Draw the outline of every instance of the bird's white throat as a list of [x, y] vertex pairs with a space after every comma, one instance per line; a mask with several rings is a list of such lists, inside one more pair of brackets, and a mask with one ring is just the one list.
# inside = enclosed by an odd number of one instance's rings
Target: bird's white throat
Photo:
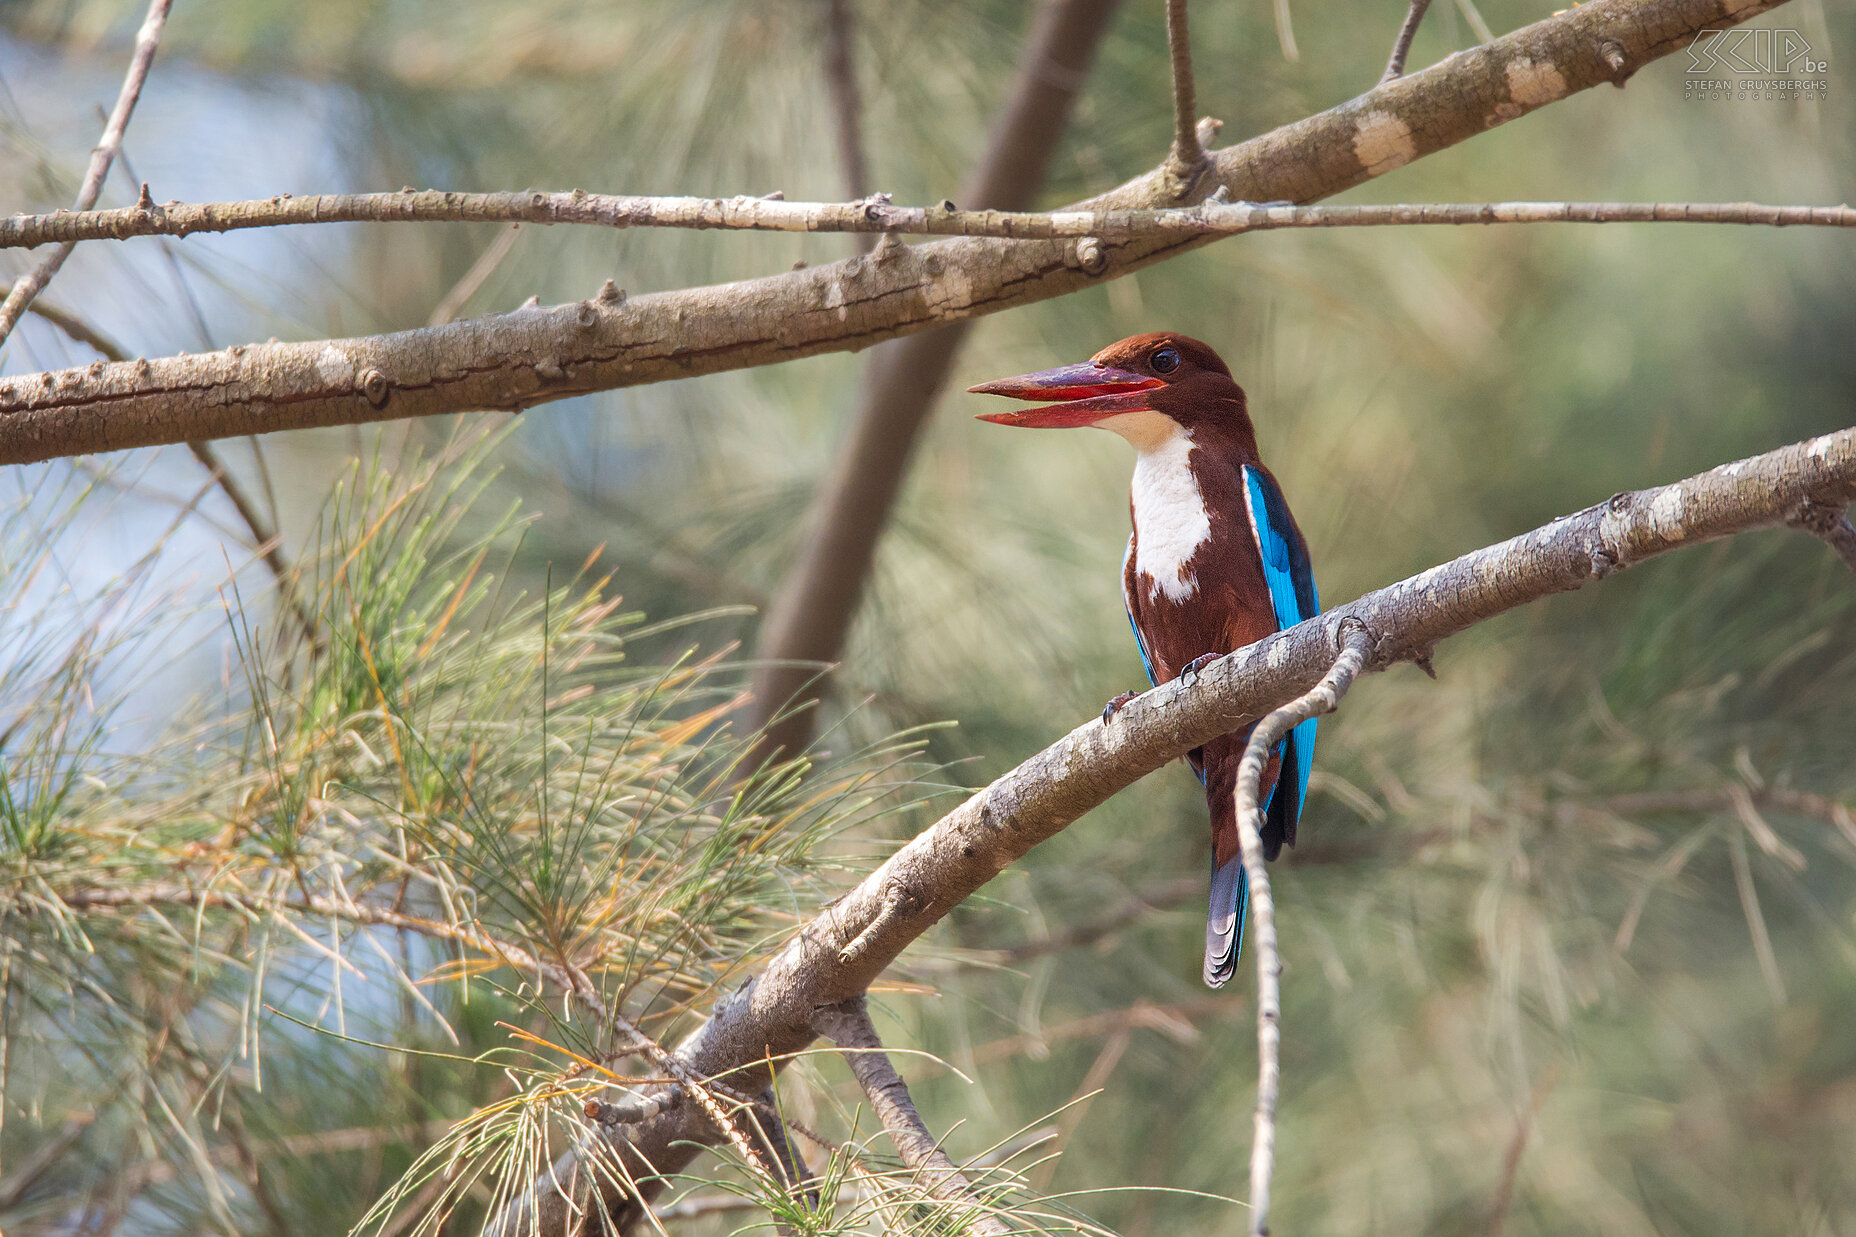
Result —
[[1198, 579], [1187, 567], [1195, 552], [1210, 536], [1210, 519], [1198, 481], [1188, 461], [1193, 445], [1191, 434], [1170, 417], [1158, 412], [1145, 410], [1108, 417], [1096, 425], [1125, 437], [1138, 452], [1131, 487], [1136, 538], [1136, 569], [1153, 580], [1153, 588], [1175, 602], [1183, 602], [1197, 593]]

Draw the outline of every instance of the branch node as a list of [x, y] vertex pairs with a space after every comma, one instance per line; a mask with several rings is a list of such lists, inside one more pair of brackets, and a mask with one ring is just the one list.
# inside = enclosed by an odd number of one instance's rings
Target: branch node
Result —
[[1856, 525], [1852, 524], [1845, 508], [1807, 497], [1787, 519], [1789, 525], [1810, 533], [1826, 542], [1852, 570], [1856, 572]]
[[875, 940], [908, 908], [914, 905], [916, 899], [905, 890], [892, 886], [885, 894], [884, 900], [877, 914], [859, 934], [839, 951], [838, 959], [841, 964], [851, 964], [864, 954]]
[[1076, 242], [1073, 250], [1076, 264], [1084, 273], [1093, 276], [1099, 276], [1106, 270], [1109, 262], [1109, 256], [1100, 239], [1094, 236], [1084, 236]]
[[1589, 562], [1589, 573], [1592, 579], [1597, 580], [1605, 579], [1619, 567], [1618, 559], [1611, 551], [1601, 546], [1591, 552]]
[[643, 1123], [678, 1105], [682, 1098], [682, 1088], [672, 1087], [654, 1094], [629, 1097], [616, 1103], [588, 1100], [583, 1109], [584, 1115], [598, 1126], [605, 1128]]
[[151, 195], [149, 184], [141, 181], [138, 197], [134, 207], [139, 213], [152, 214], [156, 208]]
[[1634, 71], [1630, 68], [1627, 56], [1622, 45], [1614, 40], [1606, 39], [1600, 44], [1600, 56], [1609, 70], [1609, 79], [1616, 88], [1622, 89]]
[[360, 391], [372, 406], [377, 409], [383, 407], [387, 402], [391, 393], [389, 380], [379, 369], [369, 368], [362, 371], [357, 384]]
[[615, 281], [609, 278], [603, 283], [595, 298], [599, 301], [609, 305], [615, 306], [623, 304], [627, 298], [627, 293], [616, 285]]

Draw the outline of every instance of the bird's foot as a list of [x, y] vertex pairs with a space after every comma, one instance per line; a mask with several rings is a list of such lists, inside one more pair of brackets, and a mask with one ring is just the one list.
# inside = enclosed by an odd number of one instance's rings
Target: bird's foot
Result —
[[1219, 658], [1220, 654], [1214, 653], [1207, 653], [1196, 658], [1185, 666], [1178, 677], [1186, 686], [1190, 686], [1204, 668]]
[[1119, 710], [1137, 697], [1140, 693], [1133, 691], [1126, 691], [1109, 700], [1101, 713], [1103, 724], [1107, 725]]

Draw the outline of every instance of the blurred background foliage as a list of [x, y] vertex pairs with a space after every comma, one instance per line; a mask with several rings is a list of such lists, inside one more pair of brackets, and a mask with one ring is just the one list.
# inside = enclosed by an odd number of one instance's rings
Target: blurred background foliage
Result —
[[[1790, 792], [1856, 797], [1856, 588], [1809, 537], [1770, 532], [1691, 552], [1491, 623], [1439, 650], [1435, 684], [1408, 667], [1362, 683], [1324, 733], [1303, 845], [1279, 866], [1286, 1026], [1276, 1225], [1285, 1233], [1831, 1233], [1856, 1231], [1856, 827]], [[531, 1083], [521, 1070], [379, 1050], [262, 1016], [251, 943], [226, 926], [210, 952], [120, 915], [94, 955], [40, 909], [120, 844], [224, 843], [227, 786], [263, 773], [245, 736], [271, 682], [316, 751], [370, 680], [334, 645], [322, 699], [267, 648], [268, 582], [191, 458], [177, 449], [116, 459], [103, 477], [55, 463], [9, 477], [6, 760], [10, 966], [0, 1202], [7, 1231], [345, 1232], [430, 1141], [418, 1131]], [[955, 372], [963, 383], [1074, 360], [1135, 331], [1175, 328], [1212, 341], [1239, 375], [1333, 603], [1594, 501], [1847, 424], [1856, 381], [1856, 262], [1844, 236], [1802, 230], [1622, 226], [1277, 233], [1226, 242], [1102, 288], [980, 322]], [[418, 185], [842, 197], [818, 35], [824, 4], [789, 0], [513, 5], [182, 0], [105, 201], [221, 198]], [[1196, 783], [1177, 767], [1145, 781], [1032, 855], [905, 958], [877, 1005], [889, 1041], [939, 1054], [974, 1080], [902, 1063], [958, 1159], [1055, 1118], [1028, 1181], [1119, 1232], [1234, 1229], [1237, 1207], [1176, 1190], [1242, 1195], [1255, 1073], [1248, 990], [1208, 999], [1196, 980], [1205, 812]], [[664, 1021], [875, 853], [933, 818], [919, 803], [938, 781], [982, 785], [1140, 678], [1117, 592], [1129, 459], [1110, 435], [1016, 435], [973, 423], [953, 395], [923, 443], [830, 701], [825, 761], [895, 789], [798, 819], [792, 847], [750, 872], [684, 852], [678, 871], [736, 880], [742, 900], [646, 952], [676, 958], [662, 984], [617, 964], [606, 981]], [[647, 644], [651, 668], [749, 643], [859, 388], [859, 359], [837, 356], [537, 408], [476, 450], [474, 506], [438, 503], [423, 536], [435, 567], [395, 594], [387, 565], [352, 583], [388, 634], [435, 622], [431, 596], [488, 544], [510, 601], [475, 600], [474, 655], [433, 667], [421, 636], [406, 665], [463, 727], [503, 725], [515, 749], [480, 774], [534, 802], [540, 633], [587, 606], [591, 556], [628, 614], [710, 617]], [[750, 276], [851, 253], [850, 238], [662, 232], [392, 225], [82, 247], [47, 295], [140, 354], [418, 326], [462, 292], [461, 315], [589, 296], [607, 276], [635, 292]], [[1849, 10], [1797, 0], [1757, 24], [1797, 29], [1831, 68], [1825, 102], [1685, 100], [1682, 55], [1371, 183], [1349, 200], [1850, 200], [1854, 170]], [[874, 183], [910, 203], [954, 195], [1012, 76], [1029, 9], [999, 0], [853, 5]], [[0, 210], [50, 209], [69, 199], [141, 7], [114, 0], [19, 0], [0, 8]], [[1299, 58], [1288, 59], [1269, 3], [1193, 6], [1200, 103], [1234, 141], [1353, 96], [1376, 80], [1404, 5], [1289, 6]], [[240, 477], [273, 501], [290, 557], [312, 567], [361, 529], [369, 486], [408, 485], [401, 460], [456, 453], [456, 426], [309, 433], [224, 447]], [[372, 998], [343, 993], [312, 943], [277, 942], [266, 1000], [311, 1024], [455, 1055], [514, 1051], [497, 1018], [542, 1007], [514, 989], [464, 995], [453, 974], [404, 1002], [371, 952]], [[1154, 166], [1170, 133], [1160, 4], [1138, 0], [1115, 19], [1043, 198], [1069, 202]], [[801, 1121], [841, 1122], [853, 1098], [841, 1068], [809, 1063], [781, 1091]], [[30, 319], [7, 347], [6, 373], [89, 362], [92, 353]], [[1439, 2], [1414, 46], [1414, 67], [1473, 43], [1471, 8]], [[590, 734], [640, 708], [636, 658], [579, 709]], [[242, 879], [300, 869], [262, 829], [234, 840]], [[898, 776], [887, 735], [948, 719], [921, 739], [935, 772]], [[1548, 5], [1483, 0], [1479, 16], [1499, 33], [1547, 15]], [[540, 933], [547, 908], [515, 899], [487, 917], [512, 933]], [[689, 820], [670, 812], [624, 844], [685, 848]], [[671, 727], [716, 704], [739, 680], [724, 678], [656, 719]], [[153, 955], [174, 985], [134, 1006], [134, 968]], [[58, 1164], [9, 1195], [5, 1173], [50, 1145]], [[382, 793], [396, 820], [441, 769]], [[529, 808], [485, 806], [483, 845]], [[73, 994], [95, 981], [123, 1007], [107, 1016]], [[534, 856], [500, 851], [484, 873], [523, 872]], [[677, 1221], [694, 1233], [752, 1222], [736, 1215]], [[241, 1165], [238, 1143], [302, 1150]], [[701, 780], [678, 784], [694, 812], [717, 801]], [[328, 577], [316, 604], [352, 628]]]

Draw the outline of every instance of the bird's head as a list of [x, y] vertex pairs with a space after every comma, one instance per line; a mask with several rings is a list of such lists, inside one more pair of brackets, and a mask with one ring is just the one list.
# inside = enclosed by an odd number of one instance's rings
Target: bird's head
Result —
[[1170, 331], [1133, 336], [1106, 347], [1087, 362], [975, 385], [968, 391], [1041, 402], [1044, 406], [980, 415], [978, 419], [1000, 424], [1033, 428], [1099, 427], [1119, 433], [1141, 450], [1182, 430], [1194, 434], [1216, 428], [1247, 439], [1251, 434], [1244, 394], [1219, 356], [1205, 343]]

